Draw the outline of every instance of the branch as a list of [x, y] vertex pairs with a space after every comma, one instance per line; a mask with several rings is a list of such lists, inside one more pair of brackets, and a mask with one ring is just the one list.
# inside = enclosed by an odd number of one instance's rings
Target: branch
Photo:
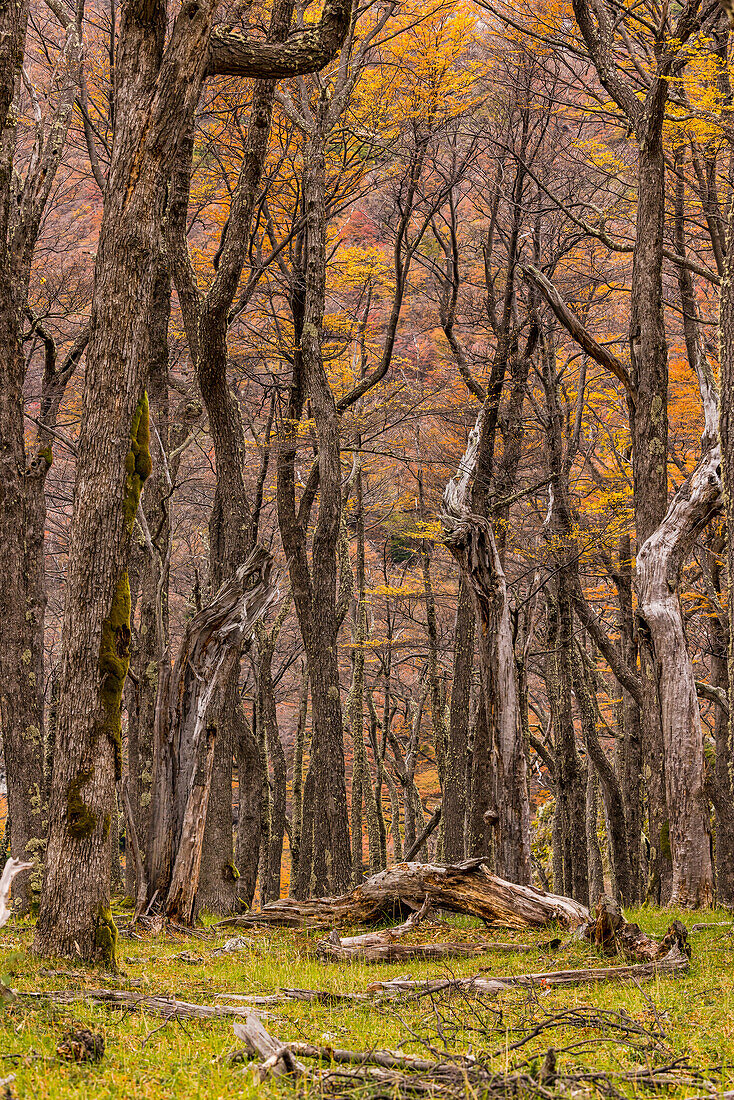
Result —
[[227, 75], [275, 80], [321, 70], [329, 63], [342, 45], [349, 31], [352, 15], [352, 0], [326, 0], [322, 16], [318, 24], [295, 32], [282, 44], [255, 40], [226, 25], [213, 27], [209, 48], [209, 61], [205, 73], [207, 77]]
[[635, 390], [626, 367], [622, 363], [609, 349], [598, 343], [581, 321], [562, 298], [557, 289], [534, 265], [524, 264], [519, 267], [523, 277], [539, 291], [556, 317], [582, 349], [598, 363], [613, 374], [623, 385], [632, 404], [636, 403]]

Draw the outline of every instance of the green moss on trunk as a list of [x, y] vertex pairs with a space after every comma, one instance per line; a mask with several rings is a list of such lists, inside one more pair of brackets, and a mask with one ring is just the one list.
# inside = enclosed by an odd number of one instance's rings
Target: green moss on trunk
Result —
[[131, 425], [130, 446], [125, 462], [126, 474], [125, 496], [123, 505], [126, 528], [131, 533], [140, 499], [143, 484], [152, 471], [152, 460], [150, 450], [149, 405], [147, 393], [144, 393], [136, 408]]
[[96, 960], [104, 965], [108, 970], [115, 971], [117, 967], [117, 929], [112, 916], [111, 909], [102, 907], [99, 912], [97, 925], [95, 933], [95, 952]]
[[109, 615], [102, 624], [99, 665], [101, 680], [101, 697], [103, 708], [103, 718], [100, 732], [110, 740], [114, 748], [115, 774], [117, 779], [121, 777], [122, 754], [121, 706], [124, 683], [129, 668], [131, 632], [130, 627], [131, 599], [128, 573], [124, 572], [119, 580]]
[[67, 824], [70, 835], [75, 839], [80, 840], [84, 839], [91, 835], [97, 823], [97, 815], [84, 801], [81, 794], [81, 789], [91, 778], [91, 771], [81, 771], [69, 784], [67, 790]]

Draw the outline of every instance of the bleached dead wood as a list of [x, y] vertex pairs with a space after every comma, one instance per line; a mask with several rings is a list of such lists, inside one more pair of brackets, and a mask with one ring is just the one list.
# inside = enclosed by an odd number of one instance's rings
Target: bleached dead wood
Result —
[[280, 1077], [285, 1075], [296, 1076], [309, 1076], [305, 1066], [296, 1059], [289, 1045], [278, 1043], [266, 1030], [258, 1014], [250, 1012], [244, 1024], [234, 1023], [234, 1034], [244, 1042], [249, 1052], [262, 1060], [260, 1065], [254, 1067], [256, 1079], [261, 1083], [269, 1076]]
[[249, 1009], [226, 1005], [200, 1005], [176, 999], [156, 996], [142, 996], [126, 991], [107, 989], [84, 989], [72, 990], [18, 992], [16, 996], [20, 1002], [37, 1003], [47, 1000], [57, 1004], [71, 1004], [77, 1001], [85, 1001], [110, 1007], [144, 1011], [168, 1018], [183, 1018], [206, 1019], [230, 1016], [245, 1016]]
[[325, 961], [394, 962], [416, 959], [432, 959], [456, 957], [472, 957], [487, 953], [520, 953], [532, 950], [531, 945], [493, 942], [485, 941], [439, 942], [420, 944], [408, 944], [397, 942], [398, 938], [395, 934], [401, 927], [354, 937], [340, 938], [334, 930], [329, 938], [319, 941], [316, 948], [318, 957]]
[[156, 895], [170, 918], [189, 920], [197, 887], [201, 852], [200, 833], [206, 809], [210, 779], [207, 767], [198, 783], [200, 749], [208, 706], [219, 683], [223, 682], [242, 645], [279, 594], [272, 572], [273, 560], [269, 552], [257, 545], [242, 566], [220, 588], [210, 603], [189, 621], [172, 671], [167, 656], [159, 670], [159, 684], [155, 718], [153, 786], [147, 853], [148, 889], [150, 896]]
[[12, 883], [15, 877], [20, 873], [33, 867], [32, 862], [26, 862], [10, 857], [6, 862], [0, 880], [0, 927], [4, 926], [9, 918], [12, 910], [9, 905], [9, 901]]
[[538, 986], [542, 988], [613, 981], [644, 980], [661, 975], [685, 972], [691, 965], [687, 956], [675, 945], [664, 958], [637, 965], [601, 968], [590, 968], [525, 974], [486, 978], [478, 976], [456, 979], [435, 979], [424, 981], [400, 978], [373, 983], [367, 987], [367, 991], [391, 994], [409, 993], [418, 997], [434, 993], [459, 991], [489, 995], [500, 993], [513, 988]]
[[480, 627], [477, 632], [481, 684], [486, 712], [491, 718], [492, 752], [496, 817], [495, 834], [497, 865], [514, 882], [531, 883], [530, 818], [526, 758], [520, 708], [510, 608], [505, 575], [489, 518], [474, 511], [472, 487], [477, 476], [482, 476], [482, 458], [485, 448], [486, 402], [478, 416], [456, 475], [448, 483], [443, 494], [441, 521], [447, 547], [456, 559], [472, 594]]
[[325, 1004], [336, 1004], [348, 1002], [362, 1002], [370, 999], [370, 995], [365, 993], [341, 993], [323, 990], [314, 990], [287, 988], [283, 988], [272, 994], [250, 994], [222, 993], [214, 995], [216, 1001], [230, 1001], [247, 1005], [256, 1005], [261, 1006], [283, 1004], [293, 1000]]
[[679, 921], [674, 921], [661, 939], [649, 936], [635, 923], [626, 922], [617, 900], [603, 895], [596, 904], [594, 918], [582, 929], [582, 936], [607, 954], [621, 953], [638, 962], [653, 961], [666, 957], [673, 948], [677, 948], [681, 953], [690, 956], [690, 947], [687, 941], [687, 928]]

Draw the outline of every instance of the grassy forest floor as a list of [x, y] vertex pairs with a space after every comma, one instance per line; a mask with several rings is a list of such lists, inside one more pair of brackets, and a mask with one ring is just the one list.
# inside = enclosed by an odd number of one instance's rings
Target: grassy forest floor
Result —
[[[119, 935], [120, 974], [113, 976], [72, 964], [43, 962], [30, 955], [31, 923], [12, 920], [0, 933], [0, 974], [21, 996], [0, 1003], [0, 1081], [14, 1075], [6, 1097], [195, 1098], [315, 1096], [388, 1097], [396, 1090], [372, 1083], [358, 1087], [340, 1074], [317, 1080], [257, 1083], [241, 1056], [242, 1044], [232, 1032], [236, 1017], [167, 1020], [148, 1011], [97, 1006], [85, 1000], [84, 990], [110, 988], [213, 1005], [217, 994], [273, 993], [286, 986], [343, 993], [361, 992], [374, 981], [410, 974], [413, 978], [482, 974], [497, 975], [613, 965], [588, 944], [575, 940], [552, 953], [544, 946], [552, 932], [488, 932], [469, 919], [450, 918], [456, 936], [444, 926], [421, 926], [400, 943], [461, 938], [532, 945], [531, 952], [489, 953], [474, 958], [389, 964], [323, 963], [315, 958], [314, 945], [323, 933], [249, 929], [209, 929], [206, 936], [165, 935], [135, 939]], [[721, 926], [691, 933], [691, 971], [641, 983], [601, 984], [559, 989], [517, 989], [479, 1000], [463, 995], [331, 1004], [292, 1002], [257, 1010], [274, 1038], [356, 1050], [391, 1048], [433, 1059], [437, 1050], [474, 1054], [496, 1073], [523, 1073], [519, 1095], [704, 1097], [734, 1087], [734, 934]], [[76, 1064], [56, 1052], [64, 1032], [79, 1027], [104, 1035], [105, 1053], [99, 1061]], [[662, 933], [675, 916], [689, 927], [696, 922], [732, 921], [729, 912], [681, 913], [643, 909], [626, 914], [650, 933]], [[22, 998], [24, 991], [79, 991], [70, 1005]], [[542, 1062], [550, 1046], [556, 1049], [559, 1079], [543, 1078]], [[654, 1086], [642, 1078], [653, 1067], [662, 1080]], [[220, 952], [226, 941], [242, 936], [238, 949]], [[325, 1075], [330, 1067], [309, 1060], [308, 1068]], [[457, 1091], [478, 1097], [483, 1091], [468, 1086]]]

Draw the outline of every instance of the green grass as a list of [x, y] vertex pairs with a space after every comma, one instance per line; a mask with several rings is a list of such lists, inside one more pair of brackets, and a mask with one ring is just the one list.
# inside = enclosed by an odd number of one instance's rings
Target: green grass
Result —
[[[692, 933], [693, 959], [688, 975], [656, 979], [637, 986], [627, 983], [504, 993], [482, 1004], [454, 999], [434, 1009], [430, 1001], [326, 1005], [296, 1002], [270, 1007], [261, 1012], [266, 1027], [276, 1038], [356, 1049], [388, 1047], [429, 1056], [415, 1035], [442, 1047], [442, 1032], [451, 1050], [490, 1054], [492, 1068], [503, 1072], [542, 1056], [550, 1045], [559, 1051], [559, 1069], [596, 1068], [613, 1074], [630, 1073], [635, 1067], [666, 1064], [681, 1056], [722, 1088], [734, 1088], [734, 938], [725, 928]], [[19, 920], [0, 930], [0, 970], [18, 991], [96, 988], [105, 985], [212, 1005], [217, 992], [268, 993], [286, 986], [345, 992], [360, 991], [375, 980], [409, 974], [414, 978], [478, 973], [502, 974], [608, 965], [591, 946], [578, 942], [553, 955], [536, 946], [551, 937], [547, 929], [537, 933], [497, 931], [487, 938], [534, 944], [533, 952], [483, 956], [478, 959], [392, 964], [323, 964], [313, 957], [316, 935], [276, 930], [223, 930], [206, 939], [163, 936], [133, 940], [120, 936], [120, 973], [116, 980], [73, 963], [40, 961], [29, 953], [32, 927]], [[256, 1088], [245, 1066], [228, 1056], [239, 1047], [232, 1030], [233, 1019], [165, 1021], [145, 1011], [124, 1011], [87, 1004], [81, 995], [71, 1006], [17, 1001], [0, 1005], [0, 1079], [15, 1072], [14, 1095], [23, 1098], [197, 1098], [282, 1096], [289, 1088], [275, 1083]], [[579, 1026], [553, 1028], [516, 1050], [508, 1049], [519, 1037], [518, 1026], [529, 1026], [562, 1010], [581, 1006], [623, 1011], [644, 1027], [662, 1027], [665, 1036], [656, 1049], [634, 1049], [620, 1032]], [[72, 1064], [55, 1053], [62, 1033], [75, 1025], [105, 1034], [106, 1054], [99, 1064]], [[661, 934], [675, 916], [687, 923], [731, 919], [726, 912], [693, 914], [643, 909], [627, 914], [647, 931]], [[227, 938], [240, 934], [247, 938], [246, 948], [233, 954], [212, 956]], [[446, 938], [448, 929], [423, 927], [413, 934], [415, 941]], [[705, 1090], [685, 1083], [664, 1093], [676, 1097], [704, 1094]], [[622, 1095], [651, 1095], [649, 1089], [629, 1082], [617, 1085]], [[461, 919], [461, 938], [489, 936]], [[185, 952], [201, 958], [191, 963], [175, 957]]]

